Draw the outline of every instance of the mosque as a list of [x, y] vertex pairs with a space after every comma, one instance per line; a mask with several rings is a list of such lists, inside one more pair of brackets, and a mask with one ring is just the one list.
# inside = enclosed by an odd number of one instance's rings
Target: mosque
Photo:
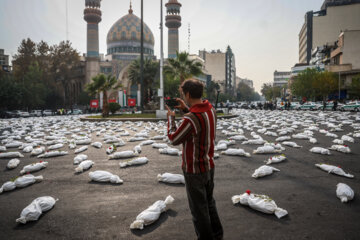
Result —
[[[87, 52], [84, 61], [85, 80], [83, 85], [90, 83], [92, 78], [100, 73], [111, 74], [122, 84], [123, 88], [116, 92], [110, 93], [109, 99], [116, 99], [122, 106], [126, 105], [126, 98], [137, 98], [139, 86], [133, 84], [129, 81], [128, 72], [131, 62], [140, 58], [141, 47], [141, 19], [134, 14], [131, 4], [127, 14], [114, 23], [107, 33], [107, 51], [106, 56], [99, 55], [99, 24], [102, 19], [101, 4], [101, 0], [85, 0], [84, 19], [87, 23]], [[165, 24], [168, 28], [168, 58], [174, 58], [179, 48], [179, 39], [178, 30], [181, 25], [180, 9], [182, 5], [176, 0], [170, 0], [165, 5], [167, 10], [167, 14], [165, 18]], [[154, 53], [154, 36], [150, 28], [143, 22], [144, 36], [144, 58], [150, 58], [156, 60]], [[102, 97], [100, 94], [100, 108], [102, 105]]]

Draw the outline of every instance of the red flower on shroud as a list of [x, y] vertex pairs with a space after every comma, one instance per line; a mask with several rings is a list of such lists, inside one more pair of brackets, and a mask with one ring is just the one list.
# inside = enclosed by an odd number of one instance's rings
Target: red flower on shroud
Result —
[[338, 168], [341, 168], [341, 166], [338, 166]]
[[28, 174], [30, 174], [30, 172], [25, 173]]
[[44, 162], [42, 161], [41, 159], [40, 163]]
[[250, 190], [246, 190], [246, 192], [249, 196], [251, 192]]

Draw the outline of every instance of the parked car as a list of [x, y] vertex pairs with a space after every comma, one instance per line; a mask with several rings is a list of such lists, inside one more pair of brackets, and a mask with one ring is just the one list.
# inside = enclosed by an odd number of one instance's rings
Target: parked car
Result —
[[12, 118], [13, 116], [13, 114], [9, 111], [0, 110], [0, 118]]
[[41, 110], [33, 110], [30, 112], [30, 116], [34, 117], [38, 117], [42, 116], [42, 114]]
[[16, 111], [19, 115], [19, 117], [25, 117], [23, 118], [29, 117], [30, 117], [30, 116], [29, 112], [25, 111], [16, 110]]
[[297, 108], [295, 109], [300, 110], [309, 110], [313, 111], [314, 110], [318, 110], [318, 108], [322, 105], [318, 104], [317, 104], [313, 102], [307, 102], [302, 105], [297, 106]]
[[[299, 108], [300, 106], [299, 102], [291, 102], [290, 105], [290, 110], [295, 110]], [[281, 105], [277, 108], [280, 110], [284, 110], [285, 108], [285, 104], [283, 105]]]
[[[325, 110], [332, 110], [334, 105], [334, 103], [332, 102], [328, 102], [326, 106]], [[343, 104], [338, 103], [337, 108], [337, 110], [341, 109], [343, 106]], [[319, 105], [318, 110], [323, 110], [323, 103], [321, 106], [319, 103], [320, 107]]]
[[43, 116], [52, 116], [53, 114], [54, 113], [50, 110], [44, 110], [42, 113]]
[[359, 112], [360, 110], [360, 101], [352, 101], [346, 104], [341, 106], [340, 109], [342, 111], [354, 111]]
[[71, 111], [70, 114], [75, 115], [83, 114], [82, 110], [78, 109], [73, 109], [72, 113]]

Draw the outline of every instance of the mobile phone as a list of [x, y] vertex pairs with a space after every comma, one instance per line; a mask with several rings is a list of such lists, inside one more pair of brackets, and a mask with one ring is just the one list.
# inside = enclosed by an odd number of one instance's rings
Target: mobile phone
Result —
[[174, 107], [179, 105], [178, 101], [175, 99], [174, 98], [166, 100], [166, 105], [173, 109]]

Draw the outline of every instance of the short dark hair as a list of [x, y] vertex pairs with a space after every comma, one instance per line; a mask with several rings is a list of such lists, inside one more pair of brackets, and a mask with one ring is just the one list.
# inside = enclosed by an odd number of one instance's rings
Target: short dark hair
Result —
[[190, 97], [196, 99], [198, 99], [202, 97], [203, 93], [204, 85], [199, 81], [195, 79], [189, 79], [184, 81], [181, 87], [184, 94], [189, 93]]

